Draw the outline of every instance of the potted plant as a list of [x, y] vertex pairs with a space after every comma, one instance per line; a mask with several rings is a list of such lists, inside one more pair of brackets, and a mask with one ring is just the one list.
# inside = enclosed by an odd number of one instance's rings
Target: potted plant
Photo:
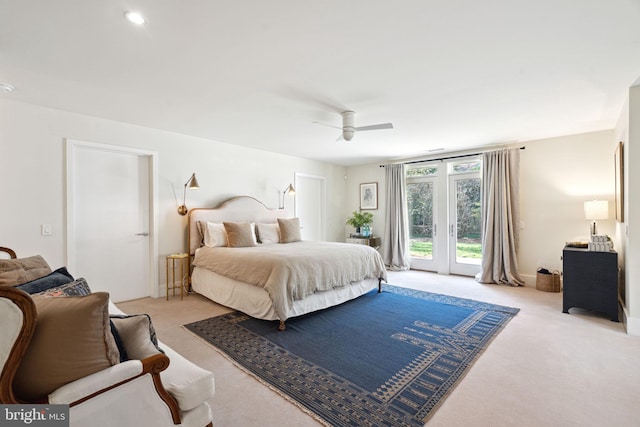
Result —
[[363, 212], [353, 211], [352, 216], [347, 219], [346, 224], [350, 225], [356, 229], [356, 234], [361, 236], [361, 228], [365, 226], [369, 226], [373, 221], [373, 214], [369, 212]]

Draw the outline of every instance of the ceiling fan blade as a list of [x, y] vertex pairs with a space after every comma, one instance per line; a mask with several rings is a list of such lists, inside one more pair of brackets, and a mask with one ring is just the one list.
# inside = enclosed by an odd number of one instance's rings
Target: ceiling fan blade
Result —
[[382, 124], [370, 125], [366, 126], [356, 127], [355, 130], [358, 131], [380, 130], [387, 129], [393, 129], [393, 124], [391, 123], [384, 123]]
[[321, 122], [316, 121], [312, 122], [312, 123], [321, 125], [338, 129], [342, 130], [342, 127], [336, 126], [329, 124]]

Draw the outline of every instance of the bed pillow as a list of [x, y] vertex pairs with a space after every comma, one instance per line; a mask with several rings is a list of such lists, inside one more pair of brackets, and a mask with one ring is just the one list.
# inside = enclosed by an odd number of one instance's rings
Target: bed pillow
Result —
[[119, 362], [119, 354], [110, 328], [108, 308], [109, 294], [105, 292], [98, 292], [86, 296], [68, 297], [52, 297], [33, 295], [32, 298], [36, 306], [37, 319], [35, 332], [24, 356], [21, 361], [14, 380], [14, 388], [17, 395], [22, 399], [33, 402], [43, 398], [63, 385], [108, 368]]
[[52, 271], [50, 267], [43, 257], [37, 255], [32, 257], [11, 259], [0, 259], [0, 286], [15, 286], [47, 275]]
[[227, 235], [229, 247], [251, 247], [256, 245], [254, 238], [255, 234], [252, 230], [251, 224], [248, 222], [223, 222]]
[[128, 359], [135, 360], [142, 360], [159, 352], [163, 352], [158, 345], [155, 329], [148, 314], [139, 314], [137, 315], [110, 315], [111, 321], [116, 330], [124, 350], [120, 352], [126, 354]]
[[257, 223], [257, 229], [258, 239], [260, 243], [264, 244], [268, 244], [279, 243], [280, 239], [280, 234], [279, 225], [276, 223]]
[[294, 242], [301, 241], [301, 231], [300, 227], [299, 218], [295, 218], [287, 219], [278, 218], [278, 222], [280, 234], [280, 243], [290, 243]]
[[215, 223], [207, 222], [203, 224], [204, 238], [204, 245], [210, 247], [223, 247], [228, 246], [228, 240], [224, 225], [220, 223]]
[[67, 271], [66, 267], [61, 267], [45, 276], [17, 286], [17, 288], [22, 290], [27, 293], [34, 294], [74, 281], [73, 276]]

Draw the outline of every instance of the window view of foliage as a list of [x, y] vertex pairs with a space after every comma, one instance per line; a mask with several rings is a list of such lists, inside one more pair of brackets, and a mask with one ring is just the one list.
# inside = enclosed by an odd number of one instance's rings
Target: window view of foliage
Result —
[[406, 173], [407, 177], [418, 177], [437, 176], [438, 170], [438, 166], [425, 166], [427, 167], [411, 168], [407, 169]]
[[464, 179], [456, 181], [457, 209], [457, 241], [456, 254], [457, 258], [481, 258], [481, 192], [480, 179]]
[[481, 169], [481, 165], [480, 161], [472, 161], [474, 162], [460, 163], [452, 165], [452, 173], [456, 173], [456, 174], [460, 173], [479, 172]]
[[[480, 179], [473, 178], [457, 180], [455, 189], [457, 200], [457, 231], [456, 254], [457, 258], [474, 259], [481, 259], [481, 194]], [[426, 259], [431, 259], [433, 255], [433, 183], [416, 181], [407, 183], [407, 194], [410, 225], [410, 256]], [[476, 167], [471, 163], [467, 163], [469, 170]]]
[[407, 185], [408, 199], [408, 207], [410, 223], [410, 255], [416, 257], [430, 258], [432, 257], [433, 203], [433, 184], [430, 182], [415, 182]]

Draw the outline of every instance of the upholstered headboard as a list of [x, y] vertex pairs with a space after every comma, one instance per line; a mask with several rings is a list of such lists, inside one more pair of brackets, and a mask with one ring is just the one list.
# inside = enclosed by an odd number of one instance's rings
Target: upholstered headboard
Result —
[[195, 208], [190, 210], [188, 214], [188, 249], [190, 255], [194, 255], [197, 248], [201, 246], [202, 241], [202, 237], [197, 225], [199, 221], [222, 223], [223, 221], [234, 222], [275, 223], [278, 218], [288, 218], [287, 212], [283, 209], [269, 209], [263, 203], [252, 197], [248, 196], [237, 196], [223, 202], [216, 208]]

